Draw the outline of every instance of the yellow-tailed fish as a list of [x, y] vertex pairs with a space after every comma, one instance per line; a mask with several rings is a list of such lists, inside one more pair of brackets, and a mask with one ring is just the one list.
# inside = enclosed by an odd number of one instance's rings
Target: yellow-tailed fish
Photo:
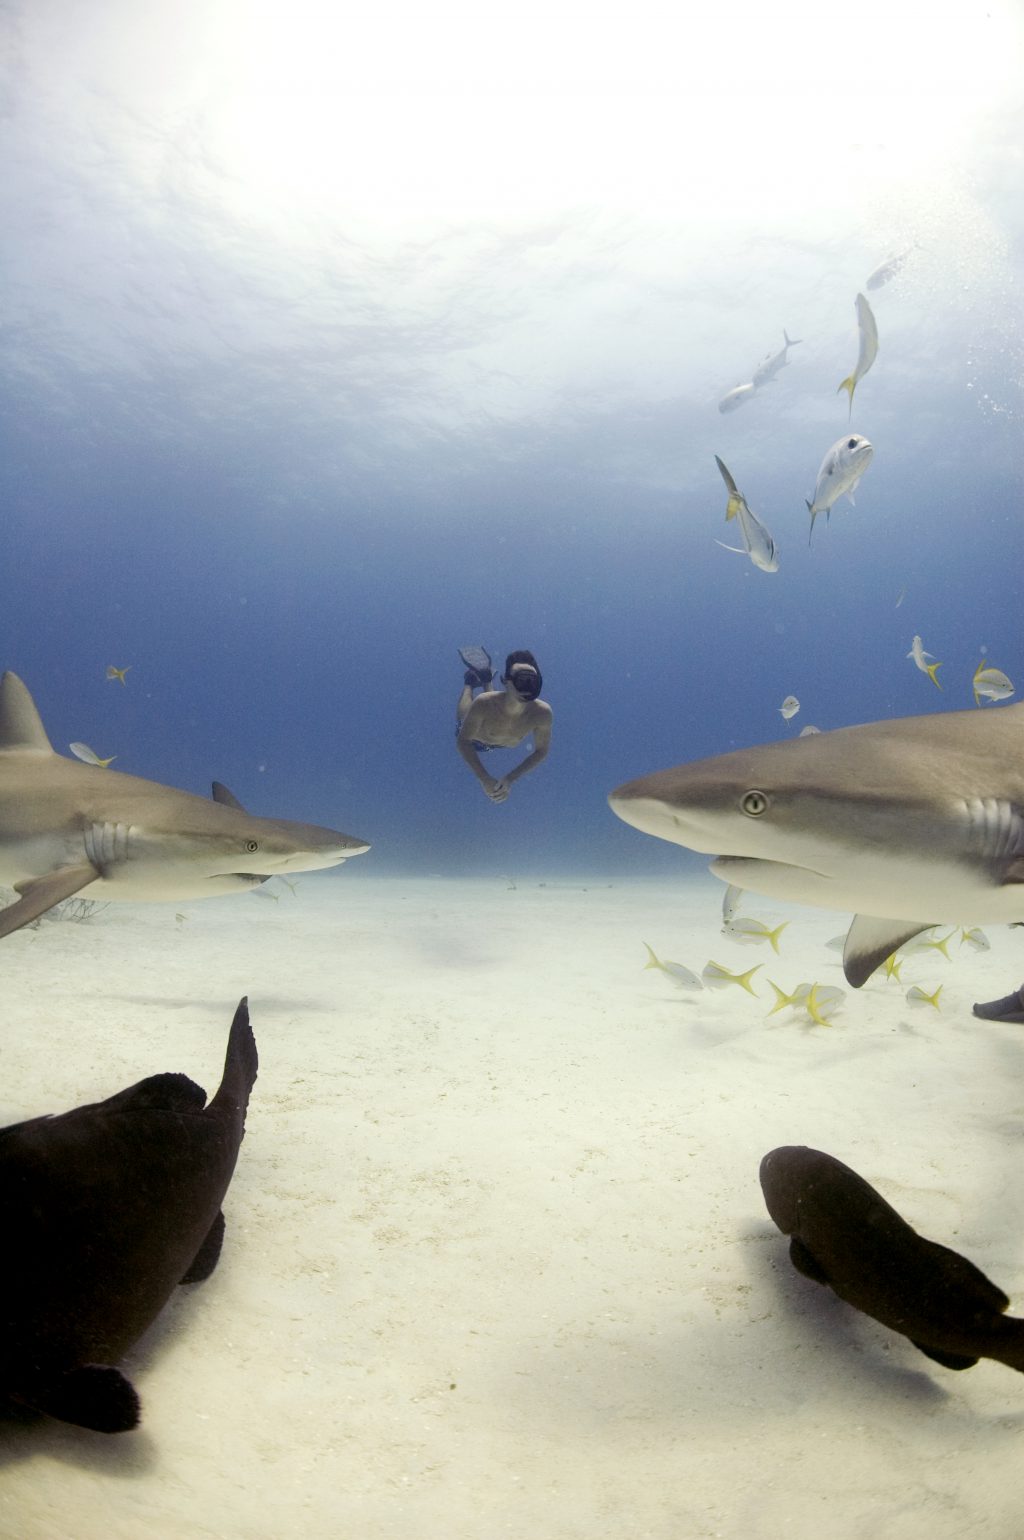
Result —
[[837, 390], [848, 390], [850, 415], [852, 416], [852, 401], [856, 385], [870, 369], [878, 353], [878, 335], [876, 322], [868, 300], [862, 293], [858, 293], [855, 302], [859, 334], [859, 349], [857, 363], [852, 373], [842, 381]]
[[750, 917], [738, 916], [724, 923], [723, 933], [739, 944], [753, 944], [768, 941], [775, 953], [779, 953], [778, 937], [789, 922], [783, 921], [772, 930], [761, 921]]
[[939, 999], [943, 986], [940, 985], [930, 994], [918, 985], [914, 985], [907, 990], [905, 998], [911, 1006], [920, 1007], [927, 1005], [938, 1011], [940, 1010]]
[[887, 980], [895, 980], [900, 983], [900, 973], [902, 965], [902, 960], [898, 958], [896, 954], [892, 952], [885, 962], [885, 971]]
[[798, 713], [800, 709], [800, 702], [795, 696], [789, 695], [784, 700], [782, 704], [778, 709], [783, 718], [788, 721]]
[[966, 942], [976, 951], [989, 951], [991, 945], [985, 933], [978, 926], [968, 928], [961, 928], [961, 946]]
[[756, 992], [752, 987], [750, 981], [753, 975], [763, 965], [757, 965], [742, 974], [735, 974], [710, 959], [702, 971], [702, 980], [707, 988], [722, 989], [733, 983], [740, 986], [756, 997]]
[[827, 1025], [832, 1017], [845, 999], [845, 991], [835, 986], [828, 986], [814, 983], [805, 998], [801, 1003], [813, 1021], [821, 1025]]
[[733, 884], [729, 884], [723, 897], [722, 910], [723, 924], [728, 924], [736, 913], [744, 890], [740, 887]]
[[645, 941], [643, 943], [649, 955], [649, 961], [643, 965], [645, 969], [658, 969], [669, 977], [680, 987], [693, 990], [702, 990], [704, 986], [700, 977], [683, 965], [672, 961], [662, 961]]
[[100, 757], [85, 743], [76, 741], [69, 744], [70, 751], [79, 759], [88, 764], [103, 768], [108, 767], [117, 756], [112, 756], [105, 758]]
[[766, 572], [776, 572], [779, 564], [776, 545], [771, 535], [749, 507], [744, 496], [739, 490], [731, 474], [716, 454], [716, 462], [729, 494], [726, 512], [726, 520], [737, 519], [744, 543], [741, 547], [730, 546], [720, 541], [715, 541], [725, 549], [747, 555], [755, 566]]
[[927, 661], [934, 656], [925, 650], [920, 635], [914, 635], [911, 648], [906, 656], [913, 660], [918, 669], [928, 675], [937, 688], [942, 689], [937, 678], [937, 671], [942, 665], [940, 661]]
[[900, 956], [904, 958], [930, 950], [937, 950], [950, 962], [948, 944], [956, 930], [952, 930], [943, 937], [935, 938], [926, 932], [908, 942], [902, 947], [898, 949]]
[[125, 676], [131, 667], [129, 664], [123, 668], [118, 668], [115, 666], [111, 665], [106, 668], [106, 679], [111, 680], [118, 679], [124, 686], [126, 682]]
[[787, 993], [771, 980], [768, 981], [775, 994], [775, 1003], [767, 1014], [769, 1016], [785, 1008], [797, 1008], [803, 1005], [813, 986], [806, 982], [799, 983], [792, 992]]
[[821, 729], [814, 725], [808, 724], [803, 727], [798, 735], [800, 738], [805, 737], [821, 733]]
[[1005, 700], [1015, 693], [1015, 687], [1012, 682], [1002, 670], [988, 666], [984, 657], [979, 663], [972, 679], [972, 687], [975, 704], [980, 706], [982, 697], [992, 701]]

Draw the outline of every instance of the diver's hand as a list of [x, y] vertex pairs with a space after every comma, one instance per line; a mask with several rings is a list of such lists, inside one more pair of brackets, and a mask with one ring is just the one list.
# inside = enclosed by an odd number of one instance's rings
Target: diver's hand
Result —
[[488, 777], [487, 781], [483, 782], [483, 788], [485, 793], [492, 802], [499, 803], [503, 802], [509, 797], [509, 784], [503, 779]]

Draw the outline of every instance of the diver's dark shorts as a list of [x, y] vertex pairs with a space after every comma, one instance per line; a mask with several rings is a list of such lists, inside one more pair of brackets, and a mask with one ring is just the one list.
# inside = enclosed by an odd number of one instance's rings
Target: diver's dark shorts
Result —
[[[497, 745], [482, 743], [473, 739], [470, 746], [478, 753], [485, 753], [500, 746]], [[461, 723], [457, 719], [455, 732], [456, 740], [459, 736], [461, 731]]]

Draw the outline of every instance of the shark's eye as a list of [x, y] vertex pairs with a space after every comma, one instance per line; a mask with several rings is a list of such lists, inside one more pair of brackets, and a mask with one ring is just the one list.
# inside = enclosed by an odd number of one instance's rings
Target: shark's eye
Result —
[[758, 817], [765, 813], [769, 804], [768, 796], [762, 790], [752, 789], [746, 792], [741, 799], [741, 807], [744, 813], [752, 817]]
[[247, 853], [252, 854], [258, 852], [259, 848], [259, 841], [251, 840], [246, 842], [245, 849]]

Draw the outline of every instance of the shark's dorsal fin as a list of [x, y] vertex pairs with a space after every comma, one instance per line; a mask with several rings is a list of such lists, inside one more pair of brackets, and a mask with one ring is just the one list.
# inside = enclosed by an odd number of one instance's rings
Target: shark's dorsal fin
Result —
[[861, 987], [871, 975], [896, 949], [921, 932], [931, 928], [933, 922], [915, 922], [898, 919], [856, 915], [847, 934], [843, 956], [843, 968], [847, 981], [855, 988]]
[[42, 754], [54, 754], [53, 750], [32, 697], [21, 679], [14, 672], [6, 671], [0, 681], [0, 752], [18, 752]]
[[242, 804], [227, 787], [215, 780], [212, 784], [212, 797], [215, 802], [242, 811], [246, 811]]

